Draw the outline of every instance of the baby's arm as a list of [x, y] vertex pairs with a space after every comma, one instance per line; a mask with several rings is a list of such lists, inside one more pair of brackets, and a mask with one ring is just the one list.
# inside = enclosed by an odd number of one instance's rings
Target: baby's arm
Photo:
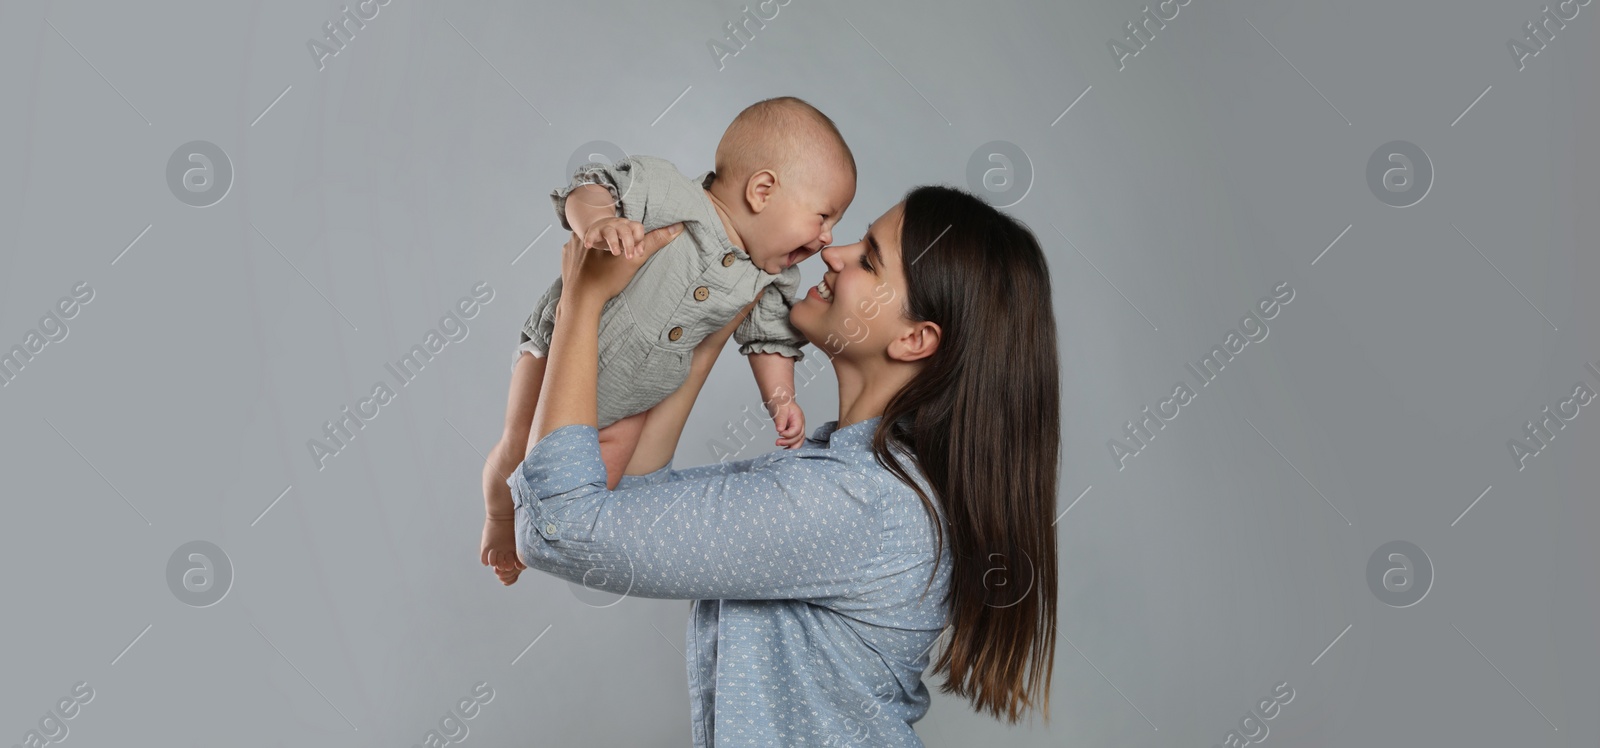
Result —
[[777, 353], [759, 353], [751, 352], [747, 357], [761, 393], [764, 405], [773, 419], [779, 434], [778, 445], [787, 448], [794, 448], [801, 444], [805, 435], [804, 416], [795, 399], [794, 369], [796, 359]]
[[645, 228], [643, 224], [620, 216], [617, 204], [613, 203], [608, 188], [599, 184], [585, 184], [573, 189], [565, 202], [565, 216], [571, 229], [583, 242], [583, 247], [606, 249], [616, 255], [632, 258], [641, 255]]
[[582, 185], [573, 189], [565, 201], [565, 216], [572, 232], [581, 237], [585, 237], [589, 228], [599, 220], [619, 216], [618, 206], [613, 203], [610, 193], [604, 185], [591, 183]]

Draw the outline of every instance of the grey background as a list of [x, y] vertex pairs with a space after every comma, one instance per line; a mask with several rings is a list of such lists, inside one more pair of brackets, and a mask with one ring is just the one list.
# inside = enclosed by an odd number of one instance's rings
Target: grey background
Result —
[[[0, 739], [15, 744], [81, 680], [96, 694], [67, 725], [72, 745], [414, 745], [482, 681], [496, 694], [467, 725], [469, 745], [687, 745], [685, 602], [632, 599], [596, 608], [558, 579], [532, 571], [507, 590], [478, 562], [482, 455], [499, 435], [517, 326], [559, 268], [560, 233], [547, 198], [578, 144], [603, 139], [699, 173], [732, 115], [761, 97], [798, 94], [836, 119], [861, 166], [857, 196], [835, 239], [847, 243], [916, 183], [967, 185], [967, 164], [980, 145], [999, 139], [1025, 151], [1034, 173], [1026, 198], [1008, 210], [1034, 228], [1050, 259], [1064, 373], [1060, 623], [1050, 724], [1004, 726], [939, 693], [918, 730], [928, 744], [1213, 746], [1282, 681], [1296, 691], [1260, 742], [1273, 745], [1593, 746], [1600, 734], [1596, 591], [1600, 418], [1587, 408], [1520, 471], [1506, 443], [1580, 381], [1600, 392], [1596, 246], [1599, 5], [1586, 7], [1520, 72], [1506, 46], [1544, 7], [1533, 2], [1282, 3], [1192, 0], [1120, 71], [1107, 47], [1144, 4], [791, 1], [719, 71], [706, 45], [742, 12], [735, 2], [546, 4], [389, 2], [320, 72], [306, 46], [345, 6], [299, 0], [275, 3], [4, 3], [0, 19], [0, 351], [10, 350], [79, 281], [96, 290], [69, 328], [0, 391], [5, 644], [0, 658]], [[709, 443], [760, 400], [743, 360], [725, 350], [676, 454], [679, 467], [714, 461]], [[1435, 169], [1428, 197], [1403, 210], [1380, 203], [1364, 180], [1369, 156], [1392, 139], [1418, 144]], [[1405, 609], [1381, 603], [1365, 578], [1369, 555], [1394, 539], [1419, 545], [1435, 568], [1429, 595]], [[217, 144], [233, 163], [231, 191], [206, 209], [182, 204], [165, 182], [168, 158], [193, 139]], [[232, 563], [232, 587], [218, 604], [191, 608], [168, 589], [168, 557], [196, 539], [216, 544]], [[480, 316], [405, 388], [384, 371], [480, 281], [497, 292]], [[1269, 329], [1203, 389], [1186, 370], [1280, 282], [1297, 292]], [[397, 397], [320, 471], [305, 444], [381, 380]], [[1120, 471], [1107, 443], [1181, 380], [1198, 396]], [[800, 391], [810, 430], [838, 414], [830, 371]], [[770, 449], [770, 430], [738, 457]]]

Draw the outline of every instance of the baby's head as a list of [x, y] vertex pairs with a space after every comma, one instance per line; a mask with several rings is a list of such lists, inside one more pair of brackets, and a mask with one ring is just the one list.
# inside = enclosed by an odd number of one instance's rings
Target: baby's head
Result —
[[793, 96], [763, 100], [743, 110], [726, 129], [715, 153], [715, 178], [710, 190], [727, 211], [746, 253], [757, 266], [773, 275], [804, 260], [832, 243], [832, 230], [854, 198], [856, 178], [854, 157], [832, 121], [811, 105]]

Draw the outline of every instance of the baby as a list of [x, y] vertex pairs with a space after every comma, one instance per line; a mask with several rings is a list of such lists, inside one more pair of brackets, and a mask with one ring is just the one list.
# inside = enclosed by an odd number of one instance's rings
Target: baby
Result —
[[[707, 336], [726, 327], [751, 301], [756, 304], [732, 334], [750, 365], [765, 405], [786, 448], [796, 448], [804, 438], [804, 418], [794, 399], [794, 367], [807, 340], [788, 321], [789, 307], [796, 303], [800, 285], [799, 263], [832, 243], [831, 231], [854, 198], [856, 171], [853, 155], [831, 120], [800, 98], [780, 97], [759, 102], [743, 110], [728, 127], [716, 148], [714, 169], [691, 181], [664, 159], [637, 155], [612, 164], [588, 163], [579, 168], [570, 185], [550, 193], [561, 225], [581, 237], [584, 246], [635, 256], [646, 231], [683, 221], [683, 232], [647, 259], [621, 294], [607, 301], [602, 312], [598, 353], [597, 428], [619, 424], [600, 441], [608, 488], [617, 486], [634, 452], [649, 410], [678, 389], [687, 378], [695, 347]], [[512, 516], [512, 496], [505, 480], [520, 464], [532, 440], [529, 432], [541, 385], [563, 281], [558, 277], [536, 304], [524, 326], [513, 368], [531, 366], [529, 375], [514, 374], [507, 407], [506, 430], [485, 468], [484, 487], [488, 515], [481, 554], [485, 563], [508, 564], [516, 553], [511, 521], [493, 519]]]

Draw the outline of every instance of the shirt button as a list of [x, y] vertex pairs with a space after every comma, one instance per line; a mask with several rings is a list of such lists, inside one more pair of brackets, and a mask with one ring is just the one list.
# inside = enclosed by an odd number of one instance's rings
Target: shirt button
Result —
[[553, 535], [557, 534], [557, 529], [556, 525], [552, 522], [547, 522], [544, 529], [545, 529], [546, 533]]
[[707, 299], [709, 295], [708, 287], [702, 286], [695, 289], [694, 294], [694, 298], [698, 301], [703, 301]]
[[676, 342], [682, 336], [683, 328], [680, 326], [676, 326], [670, 330], [668, 334], [669, 339]]
[[732, 252], [727, 252], [722, 259], [722, 265], [725, 267], [730, 267], [736, 260], [736, 255]]

